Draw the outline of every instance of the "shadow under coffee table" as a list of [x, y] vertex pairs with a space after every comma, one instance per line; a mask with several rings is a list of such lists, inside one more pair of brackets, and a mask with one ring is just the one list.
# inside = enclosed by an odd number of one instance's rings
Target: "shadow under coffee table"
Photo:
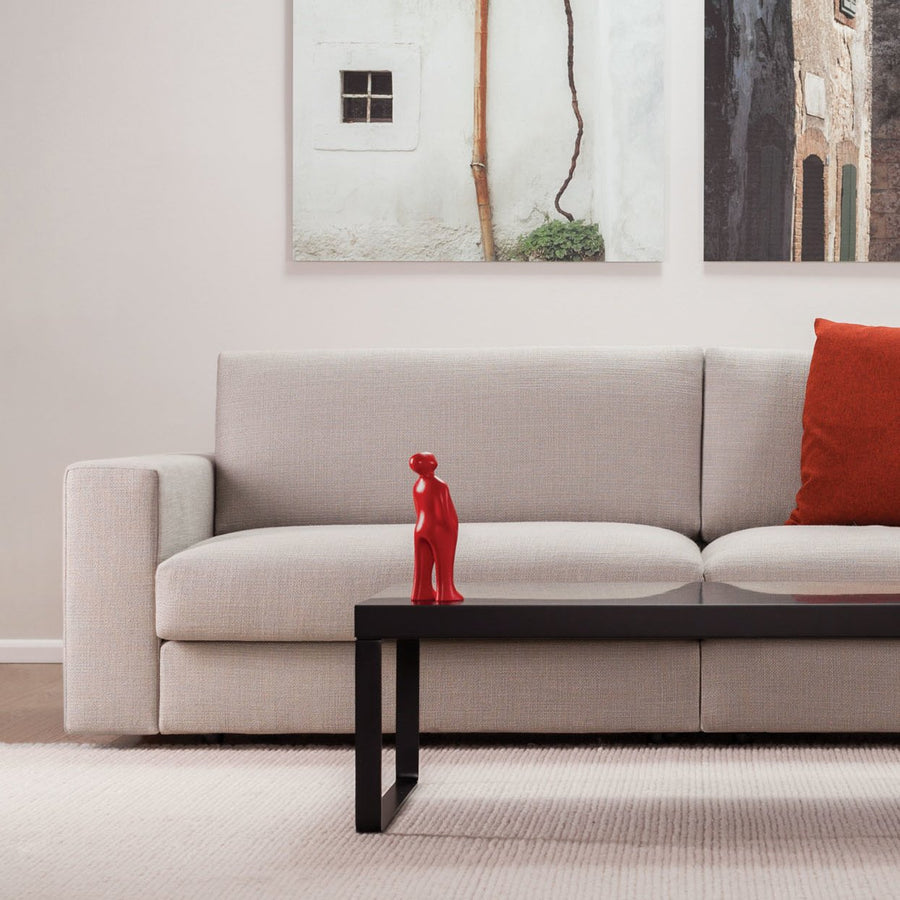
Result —
[[[419, 762], [419, 640], [466, 639], [627, 639], [788, 638], [900, 638], [900, 595], [874, 586], [850, 594], [856, 585], [789, 583], [731, 585], [711, 582], [683, 584], [502, 584], [461, 586], [465, 601], [448, 605], [412, 605], [408, 585], [389, 589], [355, 606], [356, 667], [355, 680], [356, 777], [356, 831], [383, 832], [417, 783]], [[396, 703], [395, 782], [383, 795], [381, 780], [382, 716], [381, 641], [396, 641]]]

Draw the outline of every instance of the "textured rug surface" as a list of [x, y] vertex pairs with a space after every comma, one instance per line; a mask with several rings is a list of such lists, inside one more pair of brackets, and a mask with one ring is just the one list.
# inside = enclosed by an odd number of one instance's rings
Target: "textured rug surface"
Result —
[[107, 748], [72, 745], [0, 745], [0, 896], [14, 898], [281, 898], [694, 898], [900, 898], [900, 746], [652, 746], [424, 747], [420, 784], [385, 835], [356, 835], [353, 824], [353, 752], [348, 747], [236, 746]]

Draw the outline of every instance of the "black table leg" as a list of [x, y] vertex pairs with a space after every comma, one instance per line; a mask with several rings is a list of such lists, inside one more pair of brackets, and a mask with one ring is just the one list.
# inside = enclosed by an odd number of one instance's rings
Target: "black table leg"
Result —
[[415, 784], [418, 779], [419, 757], [419, 671], [419, 640], [398, 640], [396, 652], [397, 671], [396, 676], [396, 777], [398, 785], [405, 783]]
[[356, 787], [356, 831], [361, 832], [381, 831], [381, 785], [382, 711], [381, 640], [357, 640], [355, 653], [355, 743]]
[[382, 797], [381, 792], [382, 710], [381, 660], [381, 640], [356, 640], [355, 702], [356, 748], [356, 832], [377, 832], [385, 829], [417, 782], [419, 741], [419, 640], [397, 641], [396, 781]]

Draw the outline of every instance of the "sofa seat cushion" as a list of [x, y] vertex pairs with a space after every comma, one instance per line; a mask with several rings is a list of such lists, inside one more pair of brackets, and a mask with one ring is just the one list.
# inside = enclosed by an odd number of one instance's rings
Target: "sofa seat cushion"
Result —
[[[390, 585], [412, 582], [412, 525], [327, 525], [323, 526], [288, 526], [235, 532], [206, 540], [166, 560], [157, 570], [157, 632], [160, 638], [181, 640], [324, 641], [353, 639], [353, 605]], [[700, 581], [702, 571], [699, 547], [683, 534], [652, 526], [612, 523], [470, 523], [460, 527], [455, 576], [462, 591], [469, 582], [679, 582]]]
[[742, 530], [718, 538], [703, 549], [704, 578], [709, 581], [726, 582], [827, 582], [883, 584], [900, 581], [900, 527], [874, 526], [784, 526], [780, 525]]
[[[698, 641], [445, 641], [421, 642], [421, 728], [428, 732], [493, 732], [558, 733], [695, 731], [699, 728], [700, 652]], [[196, 733], [291, 734], [352, 733], [354, 729], [354, 642], [168, 642], [161, 647], [159, 728], [162, 733]], [[395, 659], [393, 643], [386, 642], [383, 652], [383, 730], [394, 731]]]
[[900, 697], [896, 688], [897, 672], [900, 667], [900, 640], [892, 639], [745, 639], [705, 640], [701, 642], [701, 730], [708, 732], [900, 732]]

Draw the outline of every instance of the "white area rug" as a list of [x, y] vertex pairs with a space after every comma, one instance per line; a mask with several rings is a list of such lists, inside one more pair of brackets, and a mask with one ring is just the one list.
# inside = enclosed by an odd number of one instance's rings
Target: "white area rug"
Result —
[[427, 898], [729, 898], [900, 898], [900, 747], [876, 745], [851, 747], [694, 746], [424, 747], [420, 784], [386, 835], [356, 835], [353, 823], [353, 753], [348, 747], [257, 746], [104, 748], [72, 745], [0, 745], [0, 896], [7, 898]]

